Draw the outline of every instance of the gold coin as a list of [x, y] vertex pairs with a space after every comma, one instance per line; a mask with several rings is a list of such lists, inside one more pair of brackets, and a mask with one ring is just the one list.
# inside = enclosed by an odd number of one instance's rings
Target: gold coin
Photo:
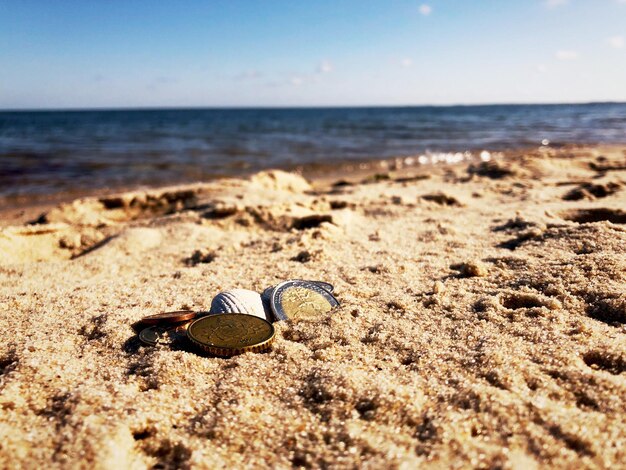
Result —
[[226, 313], [206, 316], [196, 320], [187, 328], [187, 335], [191, 341], [205, 351], [218, 356], [231, 356], [250, 351], [257, 352], [263, 351], [269, 348], [274, 338], [274, 327], [266, 320], [252, 315], [237, 313]]

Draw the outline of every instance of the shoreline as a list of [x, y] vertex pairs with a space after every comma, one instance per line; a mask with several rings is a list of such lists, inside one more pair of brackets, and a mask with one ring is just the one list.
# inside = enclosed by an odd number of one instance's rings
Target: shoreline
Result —
[[[0, 197], [0, 227], [15, 224], [20, 225], [36, 219], [44, 212], [60, 204], [68, 203], [78, 199], [108, 197], [125, 193], [142, 191], [153, 192], [168, 187], [209, 184], [224, 179], [248, 178], [259, 172], [275, 169], [296, 173], [317, 184], [327, 184], [344, 179], [350, 179], [356, 181], [360, 178], [366, 178], [377, 173], [404, 171], [414, 174], [428, 174], [434, 167], [466, 165], [480, 160], [480, 152], [435, 152], [430, 154], [340, 162], [336, 164], [324, 164], [294, 165], [255, 171], [244, 171], [236, 175], [224, 175], [202, 180], [179, 181], [173, 184], [158, 182], [152, 185], [124, 185], [117, 187], [102, 187], [89, 190], [80, 188], [39, 195], [17, 195]], [[574, 144], [567, 144], [556, 147], [530, 147], [496, 151], [483, 151], [496, 158], [511, 158], [544, 148], [563, 150], [573, 150], [602, 148], [609, 150], [623, 148], [623, 145], [611, 144], [596, 145]], [[455, 162], [435, 162], [419, 163], [418, 158], [428, 156], [451, 156], [464, 154], [467, 159]], [[407, 164], [407, 160], [413, 162]]]
[[[17, 223], [25, 223], [36, 218], [40, 213], [50, 209], [56, 205], [68, 203], [77, 199], [109, 197], [132, 192], [157, 192], [165, 188], [171, 188], [179, 186], [208, 185], [222, 180], [237, 179], [246, 179], [264, 171], [279, 170], [298, 174], [317, 184], [330, 184], [334, 181], [346, 179], [358, 180], [378, 173], [404, 170], [413, 173], [426, 173], [436, 165], [444, 165], [453, 166], [459, 164], [466, 164], [470, 160], [454, 163], [417, 163], [418, 156], [409, 156], [384, 159], [374, 159], [334, 164], [295, 165], [257, 170], [244, 171], [236, 175], [224, 175], [202, 180], [182, 181], [171, 184], [157, 183], [153, 185], [145, 185], [110, 187], [106, 187], [89, 190], [78, 189], [42, 195], [14, 196], [0, 197], [2, 204], [0, 208], [0, 227], [4, 225], [5, 221], [12, 219]], [[453, 153], [438, 153], [435, 155], [453, 155]], [[406, 164], [407, 159], [414, 163]]]

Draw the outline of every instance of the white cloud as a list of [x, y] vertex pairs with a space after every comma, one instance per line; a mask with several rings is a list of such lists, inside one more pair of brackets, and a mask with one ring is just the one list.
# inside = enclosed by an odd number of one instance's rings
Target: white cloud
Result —
[[547, 71], [547, 67], [543, 64], [538, 64], [536, 67], [537, 72], [540, 73], [545, 73]]
[[545, 0], [544, 5], [549, 8], [554, 8], [565, 5], [569, 3], [569, 0]]
[[431, 14], [432, 12], [432, 8], [430, 5], [426, 4], [422, 4], [419, 8], [419, 11], [423, 16], [427, 16]]
[[334, 68], [331, 62], [324, 60], [319, 65], [317, 69], [317, 72], [323, 74], [332, 72]]
[[555, 53], [555, 57], [559, 60], [565, 61], [569, 61], [578, 59], [579, 56], [577, 51], [571, 50], [560, 50]]
[[408, 67], [412, 66], [413, 62], [414, 61], [410, 58], [404, 58], [400, 61], [400, 65], [403, 67]]
[[[615, 35], [607, 39], [607, 43], [612, 47], [618, 49], [620, 49], [624, 47], [626, 43], [624, 36], [619, 35]], [[623, 2], [626, 3], [626, 1]]]
[[291, 76], [286, 80], [288, 84], [292, 85], [297, 87], [302, 85], [309, 84], [319, 83], [322, 79], [322, 75], [330, 73], [334, 70], [334, 66], [329, 60], [324, 60], [320, 62], [314, 72], [306, 73], [300, 73]]

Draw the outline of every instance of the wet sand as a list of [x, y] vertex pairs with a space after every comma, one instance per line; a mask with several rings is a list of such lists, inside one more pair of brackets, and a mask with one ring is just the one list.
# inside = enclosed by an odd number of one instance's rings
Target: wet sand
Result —
[[[140, 468], [371, 467], [618, 468], [626, 458], [626, 149], [618, 147], [582, 147], [510, 153], [494, 161], [433, 168], [426, 173], [401, 170], [366, 177], [343, 176], [337, 185], [327, 178], [311, 183], [298, 175], [275, 171], [238, 179], [80, 199], [46, 210], [35, 225], [20, 225], [26, 217], [4, 218], [0, 232], [0, 446], [1, 468]], [[187, 343], [147, 348], [139, 344], [130, 325], [144, 316], [166, 310], [208, 309], [213, 296], [223, 289], [242, 288], [257, 290], [290, 278], [317, 279], [333, 283], [342, 306], [316, 321], [276, 322], [277, 338], [271, 352], [224, 359], [198, 355]]]

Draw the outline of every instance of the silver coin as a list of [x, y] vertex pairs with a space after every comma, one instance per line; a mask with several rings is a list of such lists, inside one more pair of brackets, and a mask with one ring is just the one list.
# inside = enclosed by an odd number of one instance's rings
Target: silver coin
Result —
[[173, 344], [182, 341], [182, 339], [186, 339], [187, 335], [186, 331], [188, 326], [192, 322], [188, 322], [183, 324], [174, 325], [166, 327], [153, 326], [143, 329], [138, 336], [141, 342], [147, 345], [154, 346], [162, 344]]
[[165, 332], [165, 328], [155, 326], [151, 326], [142, 330], [141, 331], [138, 336], [139, 340], [143, 343], [150, 346], [156, 346]]
[[322, 316], [329, 311], [339, 305], [337, 299], [328, 291], [315, 282], [300, 280], [288, 280], [279, 284], [273, 289], [271, 297], [271, 306], [272, 312], [276, 321], [287, 320], [314, 320]]

